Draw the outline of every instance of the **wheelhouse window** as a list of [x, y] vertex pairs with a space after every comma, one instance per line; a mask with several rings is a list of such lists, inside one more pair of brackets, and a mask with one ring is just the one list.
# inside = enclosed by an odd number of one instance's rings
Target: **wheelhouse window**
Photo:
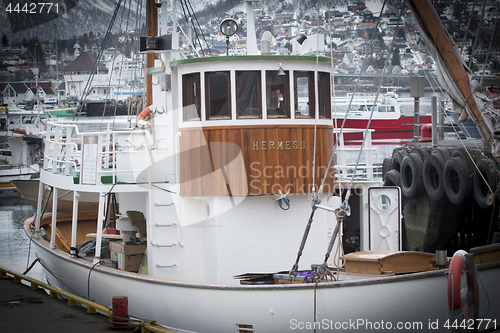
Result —
[[239, 118], [262, 118], [262, 111], [261, 81], [261, 71], [236, 71], [236, 82], [237, 116]]
[[207, 119], [231, 119], [230, 104], [230, 71], [225, 71], [223, 72], [207, 72], [205, 75], [206, 105]]
[[290, 118], [290, 109], [289, 86], [289, 71], [284, 71], [285, 75], [278, 75], [278, 71], [266, 71], [266, 100], [267, 112], [268, 118]]
[[200, 73], [193, 73], [191, 74], [186, 74], [182, 76], [182, 80], [183, 118], [184, 121], [195, 120], [201, 120], [200, 90]]
[[318, 72], [318, 89], [319, 111], [319, 119], [331, 119], [331, 93], [330, 74], [325, 72]]
[[296, 71], [294, 72], [295, 112], [295, 116], [298, 118], [314, 118], [315, 101], [314, 90], [314, 72]]

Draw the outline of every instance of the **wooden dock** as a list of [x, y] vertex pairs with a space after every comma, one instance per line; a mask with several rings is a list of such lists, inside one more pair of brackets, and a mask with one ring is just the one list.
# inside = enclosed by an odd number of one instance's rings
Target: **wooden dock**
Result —
[[[18, 273], [0, 266], [0, 322], [2, 322], [2, 332], [35, 332], [39, 333], [58, 332], [86, 333], [91, 332], [107, 332], [117, 328], [113, 325], [111, 308], [61, 290], [29, 276]], [[144, 322], [140, 323], [136, 322], [128, 331], [152, 332], [167, 333], [172, 331]]]

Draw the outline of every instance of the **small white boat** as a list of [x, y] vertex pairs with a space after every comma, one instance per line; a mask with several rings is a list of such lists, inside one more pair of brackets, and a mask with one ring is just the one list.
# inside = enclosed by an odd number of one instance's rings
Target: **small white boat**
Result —
[[[26, 230], [33, 240], [34, 250], [51, 284], [109, 306], [113, 296], [127, 295], [130, 317], [155, 320], [157, 324], [177, 332], [264, 332], [356, 330], [396, 330], [422, 331], [450, 326], [449, 318], [465, 319], [465, 301], [454, 288], [460, 281], [462, 266], [456, 271], [449, 292], [445, 257], [438, 260], [434, 254], [402, 251], [401, 193], [399, 187], [384, 187], [372, 177], [373, 169], [368, 164], [363, 179], [349, 180], [335, 174], [331, 157], [334, 148], [330, 85], [330, 61], [321, 57], [254, 55], [181, 59], [175, 48], [157, 53], [161, 58], [149, 72], [154, 83], [153, 102], [137, 119], [145, 129], [81, 131], [79, 122], [49, 122], [45, 142], [44, 166], [40, 172], [37, 218], [26, 221]], [[491, 319], [482, 329], [491, 328], [500, 316], [500, 291], [497, 287], [499, 271], [498, 248], [479, 249], [476, 258], [481, 288], [469, 287], [471, 309], [476, 310], [478, 295], [480, 313]], [[67, 190], [73, 193], [72, 214], [44, 214], [43, 189], [48, 186], [52, 189], [52, 212], [58, 212], [59, 196]], [[98, 210], [79, 214], [80, 199], [85, 193], [98, 196]], [[298, 102], [294, 91], [299, 84], [308, 86], [309, 110], [297, 112]], [[78, 245], [94, 239], [95, 250], [88, 252]], [[117, 228], [121, 235], [108, 236], [109, 226]], [[343, 255], [341, 244], [351, 247], [355, 252]], [[110, 206], [119, 210], [118, 219], [111, 218]], [[235, 29], [233, 21], [226, 21], [225, 32]], [[149, 112], [151, 119], [148, 125], [142, 122]], [[455, 308], [454, 297], [464, 300]], [[351, 237], [341, 239], [342, 230]]]
[[0, 167], [0, 197], [19, 197], [18, 189], [10, 182], [18, 180], [29, 180], [39, 177], [40, 166], [42, 155], [42, 138], [31, 135], [24, 135], [22, 136], [14, 136], [10, 137], [4, 142], [4, 146], [1, 150], [0, 160], [2, 164]]

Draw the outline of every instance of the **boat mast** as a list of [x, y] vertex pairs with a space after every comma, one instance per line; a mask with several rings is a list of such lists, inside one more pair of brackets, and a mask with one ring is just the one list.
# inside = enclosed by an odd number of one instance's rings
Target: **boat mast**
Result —
[[[161, 5], [161, 0], [148, 0], [146, 7], [146, 36], [151, 37], [157, 36], [158, 26], [158, 17], [157, 4]], [[146, 73], [145, 77], [146, 87], [146, 106], [152, 105], [153, 101], [152, 90], [152, 76]], [[147, 53], [146, 58], [146, 68], [154, 68], [154, 61], [156, 57], [154, 53]]]
[[246, 1], [247, 23], [247, 54], [250, 55], [254, 55], [258, 54], [255, 26], [254, 21], [253, 6], [253, 2], [257, 2], [260, 0], [248, 0]]
[[473, 93], [470, 83], [468, 73], [454, 45], [450, 39], [430, 1], [431, 0], [408, 0], [410, 7], [417, 18], [422, 24], [426, 34], [434, 42], [435, 46], [463, 96], [467, 105], [473, 116], [473, 120], [477, 127], [482, 137], [491, 149], [493, 142], [492, 131], [484, 119], [472, 93]]

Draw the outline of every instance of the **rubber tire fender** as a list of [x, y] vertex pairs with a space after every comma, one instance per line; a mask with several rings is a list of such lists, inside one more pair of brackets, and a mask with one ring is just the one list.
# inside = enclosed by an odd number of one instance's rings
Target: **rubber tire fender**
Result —
[[451, 156], [451, 154], [448, 149], [444, 147], [439, 147], [441, 148], [437, 148], [432, 151], [431, 155], [433, 154], [437, 154], [441, 155], [444, 159], [445, 161], [449, 159]]
[[467, 163], [463, 158], [455, 156], [446, 161], [443, 172], [443, 176], [445, 191], [450, 201], [456, 205], [460, 205], [468, 199], [472, 191], [472, 187], [473, 183], [472, 179], [469, 179], [471, 174], [467, 165]]
[[463, 147], [459, 147], [454, 150], [451, 156], [452, 157], [459, 157], [463, 159], [466, 163], [469, 172], [473, 172], [475, 168], [474, 163], [472, 160], [473, 156], [473, 151], [466, 149], [468, 148]]
[[401, 170], [401, 164], [404, 157], [408, 155], [408, 154], [407, 150], [403, 149], [400, 149], [400, 150], [393, 152], [392, 161], [392, 169], [397, 170], [399, 173]]
[[445, 193], [443, 176], [443, 172], [446, 161], [440, 153], [433, 153], [427, 157], [424, 161], [423, 166], [423, 184], [427, 194], [432, 200], [437, 201], [441, 200], [444, 197]]
[[401, 164], [401, 169], [400, 173], [401, 185], [400, 185], [403, 195], [408, 199], [418, 198], [422, 194], [424, 190], [422, 174], [422, 161], [420, 157], [417, 153], [411, 153], [404, 158]]
[[[477, 168], [474, 173], [474, 196], [479, 206], [484, 209], [490, 205], [486, 202], [490, 193], [490, 187], [494, 194], [495, 190], [496, 191], [498, 183], [497, 163], [491, 158], [487, 158], [487, 160], [482, 159], [477, 162]], [[488, 188], [487, 183], [489, 186]]]
[[400, 186], [400, 175], [399, 171], [392, 169], [390, 170], [384, 174], [383, 178], [384, 182], [384, 186]]
[[392, 169], [392, 158], [384, 158], [382, 165], [382, 177], [384, 177], [384, 176], [388, 171]]
[[416, 147], [411, 150], [411, 153], [415, 153], [419, 155], [422, 161], [424, 161], [426, 157], [428, 157], [430, 154], [427, 148], [425, 147]]

